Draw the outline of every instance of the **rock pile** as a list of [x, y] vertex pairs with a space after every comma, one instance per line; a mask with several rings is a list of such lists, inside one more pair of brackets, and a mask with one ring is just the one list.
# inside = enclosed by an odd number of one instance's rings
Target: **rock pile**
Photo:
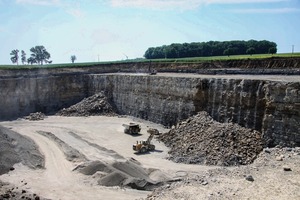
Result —
[[65, 108], [61, 110], [57, 113], [57, 115], [66, 116], [90, 116], [103, 115], [112, 116], [116, 115], [113, 108], [106, 97], [103, 92], [101, 92], [94, 95], [84, 99], [80, 102], [68, 108]]
[[[82, 173], [83, 174], [93, 176], [93, 178], [97, 180], [97, 183], [102, 186], [112, 187], [113, 186], [126, 187], [134, 189], [143, 190], [147, 190], [149, 191], [164, 184], [163, 182], [172, 181], [171, 177], [166, 180], [164, 174], [160, 170], [150, 169], [143, 168], [139, 163], [134, 160], [120, 161], [116, 161], [112, 163], [108, 164], [98, 160], [84, 163], [78, 166], [74, 169]], [[156, 174], [160, 172], [160, 177], [152, 179]]]
[[191, 117], [186, 120], [179, 123], [168, 132], [160, 136], [159, 139], [172, 149], [169, 151], [170, 157], [168, 158], [174, 161], [191, 164], [198, 164], [219, 165], [224, 166], [243, 165], [252, 163], [257, 156], [263, 149], [263, 141], [261, 133], [257, 131], [248, 129], [232, 123], [220, 123], [215, 121], [205, 112], [200, 112], [196, 115]]
[[[290, 199], [299, 199], [300, 195], [298, 181], [300, 177], [300, 147], [290, 148], [283, 148], [279, 146], [274, 148], [266, 148], [261, 152], [252, 164], [231, 168], [221, 167], [214, 168], [195, 174], [190, 174], [180, 182], [176, 182], [153, 189], [155, 190], [144, 200], [181, 199], [204, 199], [286, 199], [286, 195]], [[249, 189], [249, 182], [254, 182], [257, 187], [253, 187], [254, 190]], [[281, 188], [280, 192], [276, 192], [275, 188]], [[282, 157], [281, 161], [276, 160], [278, 156]]]
[[30, 113], [28, 116], [24, 117], [24, 119], [32, 121], [43, 120], [44, 120], [45, 116], [46, 118], [45, 114], [44, 114], [40, 112], [35, 112], [37, 113]]
[[4, 174], [10, 171], [10, 170], [14, 170], [14, 164], [22, 162], [22, 164], [27, 166], [32, 169], [39, 169], [44, 167], [44, 156], [40, 153], [39, 149], [35, 143], [30, 139], [19, 134], [7, 128], [0, 126], [0, 175]]

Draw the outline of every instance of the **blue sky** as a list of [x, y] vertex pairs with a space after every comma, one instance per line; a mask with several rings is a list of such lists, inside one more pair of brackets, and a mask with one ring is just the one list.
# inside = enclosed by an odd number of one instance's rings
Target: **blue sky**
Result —
[[15, 49], [24, 50], [29, 57], [31, 47], [43, 44], [50, 54], [54, 63], [70, 63], [70, 55], [76, 55], [78, 62], [88, 62], [103, 61], [131, 59], [142, 57], [148, 48], [174, 43], [216, 41], [239, 40], [269, 40], [277, 43], [279, 52], [291, 52], [294, 44], [294, 52], [300, 52], [300, 0], [0, 0], [0, 64], [11, 64], [10, 55], [11, 50]]

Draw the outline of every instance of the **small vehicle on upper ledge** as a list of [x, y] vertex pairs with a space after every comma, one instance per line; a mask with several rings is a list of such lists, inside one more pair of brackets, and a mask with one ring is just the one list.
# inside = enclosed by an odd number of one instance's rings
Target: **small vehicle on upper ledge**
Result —
[[157, 70], [152, 69], [151, 71], [150, 69], [149, 75], [156, 75], [157, 74]]
[[129, 124], [122, 124], [124, 125], [121, 125], [125, 127], [124, 132], [125, 133], [133, 135], [135, 135], [139, 134], [141, 130], [141, 126], [138, 124], [130, 122]]

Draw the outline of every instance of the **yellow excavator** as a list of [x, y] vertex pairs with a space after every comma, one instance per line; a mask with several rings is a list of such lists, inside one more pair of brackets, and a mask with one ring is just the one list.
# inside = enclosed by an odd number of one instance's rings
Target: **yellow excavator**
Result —
[[146, 152], [155, 150], [155, 145], [151, 144], [151, 140], [153, 139], [154, 135], [159, 134], [158, 130], [157, 129], [153, 129], [151, 128], [147, 131], [150, 135], [146, 141], [137, 141], [137, 143], [133, 145], [133, 150], [139, 153], [146, 153]]

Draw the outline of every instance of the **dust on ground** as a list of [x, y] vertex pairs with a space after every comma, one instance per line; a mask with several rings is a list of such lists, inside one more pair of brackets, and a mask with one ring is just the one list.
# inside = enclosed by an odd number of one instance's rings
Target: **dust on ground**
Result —
[[[148, 135], [147, 131], [149, 127], [156, 128], [162, 133], [170, 131], [159, 125], [138, 119], [123, 117], [108, 117], [104, 116], [76, 117], [49, 116], [42, 121], [31, 121], [22, 119], [14, 121], [0, 122], [0, 124], [9, 130], [17, 132], [35, 142], [45, 159], [45, 169], [39, 169], [33, 170], [21, 163], [13, 165], [14, 170], [0, 176], [0, 181], [9, 182], [9, 186], [2, 187], [2, 193], [7, 195], [8, 189], [17, 188], [20, 194], [24, 191], [32, 198], [34, 194], [40, 198], [51, 199], [147, 199], [275, 199], [300, 199], [300, 161], [299, 148], [281, 148], [265, 149], [257, 158], [253, 164], [236, 167], [226, 167], [184, 164], [167, 160], [169, 148], [154, 138], [153, 142], [156, 146], [156, 151], [143, 155], [135, 154], [132, 149], [132, 145], [138, 140], [147, 139]], [[131, 122], [139, 123], [142, 127], [142, 134], [138, 136], [124, 134], [122, 124]], [[154, 189], [153, 193], [147, 190], [137, 190], [145, 185], [149, 190]], [[165, 184], [152, 188], [157, 182], [164, 182]], [[74, 155], [74, 160], [68, 160], [66, 155]], [[69, 151], [75, 148], [83, 157], [79, 156], [75, 151]], [[63, 147], [57, 143], [67, 144], [68, 147]], [[137, 171], [139, 175], [136, 180], [134, 175]], [[48, 134], [48, 136], [42, 135], [41, 131]], [[63, 148], [70, 148], [63, 152]]]
[[[29, 138], [37, 144], [39, 150], [45, 159], [45, 169], [39, 169], [33, 170], [21, 163], [13, 165], [14, 170], [8, 172], [0, 177], [1, 181], [10, 183], [13, 189], [17, 187], [20, 189], [47, 199], [93, 199], [97, 198], [112, 199], [128, 199], [145, 198], [153, 188], [158, 187], [163, 184], [183, 177], [173, 172], [181, 170], [180, 165], [178, 166], [170, 161], [164, 159], [167, 153], [167, 148], [161, 143], [154, 141], [158, 150], [144, 155], [134, 154], [132, 146], [138, 140], [145, 140], [150, 135], [146, 132], [149, 126], [161, 130], [165, 129], [159, 125], [134, 119], [123, 117], [107, 117], [103, 116], [77, 117], [48, 116], [44, 120], [36, 121], [21, 119], [15, 121], [1, 122], [0, 124], [8, 130], [16, 132], [25, 137]], [[131, 122], [133, 121], [142, 125], [142, 134], [138, 136], [132, 136], [124, 133], [124, 128], [122, 124]]]
[[[41, 113], [33, 113], [23, 119], [5, 122], [0, 122], [0, 175], [0, 199], [60, 199], [64, 200], [75, 199], [252, 199], [300, 199], [300, 148], [280, 148], [266, 149], [262, 152], [262, 137], [258, 132], [246, 129], [234, 124], [222, 124], [214, 121], [204, 111], [180, 123], [169, 130], [160, 125], [138, 119], [121, 116], [116, 116], [108, 100], [102, 92], [89, 97], [69, 108], [61, 110], [58, 114], [63, 116], [46, 116]], [[138, 154], [132, 150], [132, 146], [138, 140], [146, 140], [149, 135], [146, 131], [150, 128], [157, 129], [162, 135], [152, 141], [156, 149], [145, 154]], [[141, 134], [137, 135], [125, 134], [123, 125], [131, 122], [138, 123], [142, 128]], [[202, 165], [191, 165], [190, 163], [217, 165], [241, 165], [238, 167], [226, 167]], [[171, 149], [165, 146], [164, 141]]]
[[188, 177], [183, 181], [164, 186], [160, 188], [155, 189], [152, 194], [147, 197], [147, 200], [168, 200], [175, 199], [196, 200], [209, 199], [207, 200], [228, 199], [252, 199], [271, 200], [275, 199], [282, 200], [288, 199], [295, 200], [300, 199], [300, 148], [286, 148], [276, 147], [278, 148], [266, 149], [260, 153], [257, 159], [251, 165], [241, 166], [237, 168], [224, 167], [222, 168], [207, 170], [206, 172], [198, 173]]

